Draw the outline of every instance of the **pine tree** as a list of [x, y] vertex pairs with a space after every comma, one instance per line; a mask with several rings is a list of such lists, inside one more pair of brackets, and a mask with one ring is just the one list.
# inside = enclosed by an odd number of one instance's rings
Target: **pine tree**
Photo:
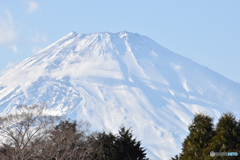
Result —
[[110, 131], [110, 133], [106, 133], [104, 130], [102, 133], [98, 133], [96, 142], [95, 143], [96, 148], [95, 149], [96, 153], [96, 157], [93, 159], [102, 160], [114, 160], [116, 157], [116, 151], [117, 149], [114, 143], [116, 138]]
[[133, 135], [130, 129], [126, 129], [123, 125], [121, 128], [120, 126], [119, 134], [115, 143], [118, 149], [117, 152], [117, 159], [115, 160], [144, 160], [146, 159], [146, 155], [145, 150], [142, 146], [141, 148], [141, 142], [136, 140], [136, 138], [133, 138]]
[[186, 139], [184, 141], [182, 145], [182, 154], [180, 155], [180, 159], [189, 160], [204, 160], [204, 154], [205, 150], [208, 146], [208, 144], [211, 139], [215, 134], [214, 130], [213, 129], [213, 118], [203, 113], [199, 113], [201, 114], [196, 114], [192, 123], [189, 127], [189, 130], [190, 132]]
[[146, 157], [145, 149], [141, 146], [141, 142], [136, 140], [136, 138], [133, 138], [133, 135], [130, 129], [125, 129], [124, 125], [119, 129], [118, 135], [114, 135], [110, 132], [111, 133], [106, 133], [105, 131], [97, 134], [95, 141], [93, 144], [93, 151], [90, 155], [90, 159], [99, 160], [148, 160]]
[[174, 156], [176, 157], [171, 157], [171, 159], [169, 160], [179, 160], [179, 156], [177, 155]]
[[[217, 124], [216, 129], [216, 136], [213, 137], [209, 146], [207, 150], [210, 154], [211, 151], [218, 152], [238, 152], [239, 155], [240, 149], [240, 141], [239, 137], [240, 135], [239, 124], [236, 119], [234, 115], [231, 113], [226, 113], [222, 115]], [[216, 157], [208, 158], [209, 159], [236, 159], [236, 157], [228, 157], [224, 156], [220, 157], [221, 156], [214, 156]]]

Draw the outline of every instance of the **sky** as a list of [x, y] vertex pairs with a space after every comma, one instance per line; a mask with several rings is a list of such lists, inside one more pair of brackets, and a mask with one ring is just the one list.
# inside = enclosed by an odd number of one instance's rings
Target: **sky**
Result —
[[240, 83], [240, 62], [240, 0], [138, 0], [71, 0], [67, 1], [49, 0], [0, 0], [0, 73], [3, 74], [8, 69], [25, 59], [29, 57], [73, 31], [82, 34], [107, 31], [114, 33], [122, 31], [127, 31], [147, 36], [154, 40], [161, 45], [176, 53], [181, 55], [209, 68], [234, 81]]

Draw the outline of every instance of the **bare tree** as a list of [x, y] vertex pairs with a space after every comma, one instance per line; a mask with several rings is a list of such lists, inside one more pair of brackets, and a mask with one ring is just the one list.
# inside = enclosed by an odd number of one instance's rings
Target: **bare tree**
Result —
[[39, 105], [35, 104], [30, 106], [22, 105], [17, 106], [15, 111], [8, 114], [3, 117], [0, 117], [0, 145], [1, 159], [23, 160], [34, 159], [39, 156], [37, 151], [39, 151], [40, 143], [50, 135], [55, 125], [61, 118], [54, 116], [47, 116], [45, 113], [46, 109], [46, 105], [43, 103]]
[[61, 121], [52, 131], [50, 136], [46, 139], [40, 143], [42, 149], [39, 153], [39, 158], [43, 159], [47, 159], [68, 160], [73, 160], [84, 159], [84, 154], [86, 150], [87, 145], [86, 144], [86, 140], [87, 134], [89, 130], [90, 124], [86, 122], [81, 121], [77, 123], [76, 121], [71, 122], [70, 120], [64, 120], [66, 121]]
[[63, 117], [50, 116], [46, 115], [46, 104], [41, 104], [39, 105], [35, 104], [29, 106], [23, 105], [17, 106], [16, 110], [0, 118], [0, 160], [84, 160], [94, 160], [99, 157], [97, 157], [98, 151], [96, 151], [99, 139], [100, 133], [96, 132], [89, 134], [90, 125], [88, 122], [80, 121], [63, 120]]

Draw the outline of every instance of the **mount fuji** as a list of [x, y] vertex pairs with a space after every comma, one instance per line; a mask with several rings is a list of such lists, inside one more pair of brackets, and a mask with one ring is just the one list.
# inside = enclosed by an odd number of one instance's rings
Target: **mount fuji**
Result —
[[22, 104], [30, 105], [35, 103], [46, 102], [47, 106], [47, 113], [54, 115], [67, 115], [73, 119], [80, 120], [86, 120], [90, 122], [93, 130], [106, 130], [116, 133], [121, 124], [132, 128], [133, 133], [147, 150], [147, 156], [151, 159], [161, 160], [166, 160], [181, 152], [181, 144], [188, 133], [188, 127], [195, 113], [202, 112], [206, 112], [217, 120], [223, 112], [230, 111], [236, 114], [240, 114], [240, 84], [232, 81], [207, 68], [177, 54], [172, 52], [158, 44], [148, 37], [133, 33], [126, 32], [112, 33], [106, 32], [102, 33], [82, 34], [72, 32], [31, 57], [26, 59], [3, 74], [0, 78], [0, 113], [5, 114], [14, 110], [17, 105]]

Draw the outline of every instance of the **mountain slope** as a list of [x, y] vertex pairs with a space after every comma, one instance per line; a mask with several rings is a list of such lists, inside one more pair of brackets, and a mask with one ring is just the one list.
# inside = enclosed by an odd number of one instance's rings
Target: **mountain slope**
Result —
[[5, 113], [11, 111], [17, 104], [30, 104], [42, 102], [47, 102], [48, 112], [52, 114], [67, 114], [71, 118], [87, 120], [92, 124], [92, 128], [101, 130], [104, 129], [116, 132], [121, 123], [132, 127], [137, 138], [143, 142], [143, 146], [146, 146], [148, 155], [153, 159], [168, 159], [176, 154], [180, 152], [182, 142], [188, 132], [187, 127], [196, 112], [205, 111], [217, 119], [223, 111], [231, 111], [239, 115], [240, 95], [240, 85], [192, 61], [174, 53], [166, 49], [147, 37], [132, 33], [127, 32], [113, 33], [96, 33], [84, 35], [73, 32], [31, 57], [25, 60], [4, 74], [0, 79], [0, 112]]

